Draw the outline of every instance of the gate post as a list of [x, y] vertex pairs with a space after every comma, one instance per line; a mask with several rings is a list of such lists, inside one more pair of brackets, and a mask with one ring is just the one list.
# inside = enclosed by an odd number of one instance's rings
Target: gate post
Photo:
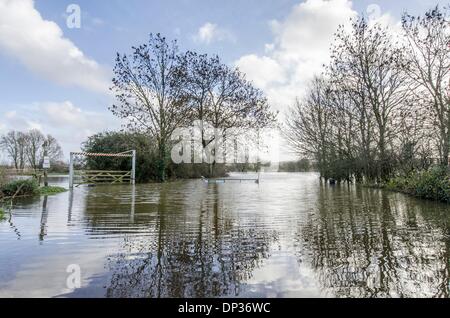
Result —
[[132, 150], [132, 165], [131, 178], [131, 182], [134, 186], [135, 182], [136, 166], [136, 150]]
[[73, 187], [74, 169], [73, 157], [73, 153], [71, 151], [70, 155], [69, 170], [69, 188], [72, 189]]

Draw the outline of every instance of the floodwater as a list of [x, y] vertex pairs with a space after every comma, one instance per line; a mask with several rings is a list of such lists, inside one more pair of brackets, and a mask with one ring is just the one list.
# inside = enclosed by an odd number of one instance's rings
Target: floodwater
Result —
[[[18, 201], [5, 221], [0, 221], [0, 297], [449, 297], [450, 205], [415, 199], [401, 194], [344, 185], [336, 186], [321, 185], [315, 173], [263, 174], [260, 185], [250, 182], [231, 182], [223, 184], [206, 184], [198, 179], [164, 184], [120, 185], [75, 188], [73, 192]], [[67, 184], [66, 177], [53, 182]]]

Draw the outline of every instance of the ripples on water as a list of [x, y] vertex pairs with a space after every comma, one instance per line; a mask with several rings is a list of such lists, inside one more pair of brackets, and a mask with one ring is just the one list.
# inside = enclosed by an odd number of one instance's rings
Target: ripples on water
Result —
[[[320, 184], [315, 173], [264, 175], [261, 184], [232, 182], [223, 184], [205, 184], [199, 180], [183, 181], [164, 184], [99, 186], [94, 188], [83, 187], [55, 196], [28, 199], [18, 202], [6, 220], [0, 222], [0, 297], [52, 297], [311, 297], [449, 297], [449, 230], [450, 210], [448, 205], [415, 199], [399, 194], [345, 185], [332, 187]], [[67, 289], [67, 267], [72, 263], [81, 267], [82, 287], [74, 290]], [[55, 180], [64, 183], [67, 179]]]

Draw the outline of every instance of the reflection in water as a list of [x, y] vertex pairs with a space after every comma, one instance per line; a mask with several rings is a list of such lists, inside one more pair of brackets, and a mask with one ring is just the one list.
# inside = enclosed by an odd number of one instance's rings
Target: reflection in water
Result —
[[420, 202], [402, 195], [358, 188], [340, 188], [332, 189], [322, 186], [317, 203], [317, 212], [309, 217], [305, 225], [298, 230], [302, 247], [309, 252], [309, 261], [316, 272], [322, 286], [334, 296], [345, 297], [415, 297], [419, 296], [438, 297], [449, 297], [449, 262], [448, 211], [439, 209], [443, 205], [427, 202], [427, 210], [420, 209]]
[[[27, 199], [16, 204], [9, 220], [0, 224], [0, 296], [128, 297], [313, 296], [354, 297], [449, 297], [449, 206], [444, 204], [418, 200], [398, 194], [350, 186], [329, 187], [319, 183], [316, 174], [267, 174], [260, 185], [247, 183], [206, 184], [195, 180], [161, 184], [81, 187], [65, 193], [47, 197]], [[65, 286], [68, 264], [79, 264], [82, 270], [82, 289], [70, 290]]]
[[246, 227], [234, 226], [237, 220], [222, 211], [217, 185], [213, 185], [210, 192], [193, 198], [185, 198], [177, 209], [185, 212], [173, 214], [173, 206], [169, 203], [174, 199], [168, 185], [163, 185], [159, 191], [153, 224], [147, 236], [125, 237], [124, 244], [124, 252], [110, 259], [109, 268], [112, 274], [107, 290], [107, 297], [210, 297], [226, 295], [239, 295], [240, 283], [250, 278], [253, 269], [261, 264], [263, 258], [268, 258], [268, 242], [274, 238], [266, 231]]
[[48, 215], [48, 211], [47, 206], [48, 196], [44, 196], [43, 200], [40, 227], [39, 240], [42, 241], [43, 241], [46, 234], [46, 230]]
[[0, 220], [1, 223], [3, 221], [8, 222], [9, 227], [16, 236], [18, 241], [19, 240], [21, 239], [21, 234], [19, 229], [15, 226], [12, 218], [12, 214], [8, 214], [7, 218]]

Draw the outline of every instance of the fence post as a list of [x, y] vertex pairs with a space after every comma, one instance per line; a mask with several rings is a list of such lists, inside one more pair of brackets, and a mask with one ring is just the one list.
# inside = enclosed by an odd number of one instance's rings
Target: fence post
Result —
[[73, 187], [74, 169], [73, 157], [73, 153], [71, 151], [70, 155], [69, 170], [69, 188], [72, 189]]
[[135, 182], [136, 166], [136, 150], [132, 150], [132, 169], [131, 182], [134, 186]]

